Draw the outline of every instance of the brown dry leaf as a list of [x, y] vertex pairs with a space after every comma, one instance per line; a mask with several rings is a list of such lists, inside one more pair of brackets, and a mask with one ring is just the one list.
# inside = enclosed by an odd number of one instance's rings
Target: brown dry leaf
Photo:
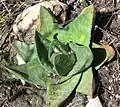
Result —
[[106, 61], [110, 61], [115, 55], [115, 51], [113, 47], [107, 44], [101, 43], [102, 47], [103, 48], [107, 50], [106, 52], [108, 52], [109, 56], [110, 56], [108, 60]]

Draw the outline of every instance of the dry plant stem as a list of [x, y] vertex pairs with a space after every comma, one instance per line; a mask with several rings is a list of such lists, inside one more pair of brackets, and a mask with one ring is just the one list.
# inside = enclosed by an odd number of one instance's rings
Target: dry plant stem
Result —
[[114, 43], [112, 43], [116, 52], [117, 56], [117, 66], [119, 70], [120, 68], [119, 62], [120, 54]]
[[22, 4], [15, 10], [17, 11], [23, 6], [25, 5], [25, 2], [20, 3]]
[[107, 27], [110, 23], [114, 15], [113, 13], [112, 15], [108, 21], [104, 28], [108, 28]]
[[102, 88], [104, 89], [110, 94], [116, 98], [115, 94], [111, 93], [107, 88], [103, 87]]
[[[117, 53], [117, 66], [119, 70], [120, 68], [119, 62], [120, 54], [117, 49], [114, 43], [114, 41], [118, 38], [114, 38], [110, 43], [107, 44], [110, 45], [112, 44], [116, 53]], [[101, 30], [101, 31], [110, 35], [112, 34], [110, 34], [106, 31], [103, 29], [97, 26], [97, 28]]]
[[107, 44], [109, 45], [113, 44], [116, 39], [115, 37], [110, 43]]
[[1, 0], [1, 2], [7, 11], [8, 11], [9, 15], [11, 15], [11, 13], [3, 1], [4, 0]]
[[[9, 100], [6, 98], [5, 98], [0, 105], [0, 107], [3, 107], [4, 103]], [[7, 107], [9, 107], [8, 105]]]
[[12, 28], [11, 28], [4, 39], [3, 43], [2, 43], [0, 48], [4, 50], [4, 45], [6, 42], [10, 43], [9, 39], [10, 37], [10, 33], [12, 30]]
[[[97, 28], [107, 35], [111, 35], [109, 36], [107, 37], [110, 38], [110, 36], [114, 36], [113, 35], [109, 33], [100, 27], [99, 27], [96, 25], [95, 27]], [[109, 45], [113, 43], [117, 38], [114, 39], [110, 41], [112, 42], [108, 43], [106, 44], [110, 44]]]
[[114, 9], [115, 7], [116, 9], [117, 0], [113, 0]]
[[113, 14], [112, 15], [108, 21], [104, 28], [105, 28], [109, 25], [112, 20], [112, 18], [113, 18], [115, 14], [114, 14], [116, 10], [116, 2], [118, 1], [114, 0], [113, 0], [114, 10]]

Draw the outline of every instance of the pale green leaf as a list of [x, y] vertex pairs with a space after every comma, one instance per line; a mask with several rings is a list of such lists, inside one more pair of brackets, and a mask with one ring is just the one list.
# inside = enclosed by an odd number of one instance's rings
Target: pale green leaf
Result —
[[91, 38], [91, 32], [93, 24], [94, 16], [95, 15], [94, 11], [94, 7], [93, 5], [89, 5], [91, 6], [87, 7], [84, 9], [83, 10], [79, 16], [77, 17], [63, 29], [61, 30], [59, 30], [58, 35], [57, 37], [59, 41], [66, 43], [71, 42], [71, 41], [75, 43], [81, 44], [87, 46], [89, 46]]
[[24, 42], [21, 42], [16, 40], [12, 43], [13, 45], [13, 46], [19, 55], [20, 57], [21, 55], [21, 57], [25, 62], [29, 62], [30, 60], [34, 59], [35, 55], [34, 53], [35, 49], [34, 46], [35, 48], [34, 44], [28, 44]]
[[92, 68], [90, 68], [84, 72], [83, 73], [82, 78], [76, 90], [76, 91], [87, 95], [92, 96], [92, 85], [93, 77]]
[[47, 107], [57, 107], [63, 103], [64, 103], [64, 101], [71, 95], [69, 94], [73, 94], [72, 93], [78, 84], [82, 76], [81, 72], [80, 74], [73, 76], [64, 82], [57, 84], [52, 84], [48, 86], [48, 88], [47, 92], [48, 98]]
[[53, 31], [57, 29], [57, 24], [54, 23], [56, 22], [55, 18], [50, 10], [46, 8], [41, 6], [40, 11], [38, 22], [38, 30], [44, 39], [45, 38], [46, 38], [51, 35], [52, 37], [53, 35], [52, 36]]
[[73, 51], [75, 54], [77, 59], [75, 60], [77, 60], [73, 68], [68, 75], [73, 75], [77, 73], [79, 73], [90, 67], [90, 65], [91, 65], [93, 60], [93, 56], [92, 52], [89, 47], [84, 46], [75, 44], [76, 43], [70, 43], [70, 47]]
[[37, 84], [37, 85], [41, 85], [45, 86], [50, 83], [54, 83], [53, 78], [54, 77], [52, 73], [51, 75], [47, 70], [48, 69], [43, 68], [43, 67], [39, 61], [39, 59], [35, 58], [37, 59], [35, 59], [31, 61], [26, 64], [20, 65], [16, 66], [18, 65], [14, 65], [7, 67], [7, 70], [11, 73], [16, 76], [16, 78], [25, 80], [26, 81], [30, 83]]
[[52, 14], [46, 8], [42, 7], [40, 11], [40, 20], [39, 18], [40, 23], [38, 25], [39, 30], [38, 30], [41, 34], [43, 38], [46, 38], [51, 41], [53, 40], [55, 34], [56, 35], [57, 33], [57, 37], [60, 42], [68, 43], [72, 41], [72, 42], [80, 44], [87, 46], [89, 46], [91, 37], [91, 32], [93, 24], [95, 12], [94, 14], [94, 7], [95, 6], [91, 5], [89, 6], [84, 9], [83, 10], [80, 15], [73, 20], [73, 21], [63, 28], [60, 28], [56, 25], [55, 20]]

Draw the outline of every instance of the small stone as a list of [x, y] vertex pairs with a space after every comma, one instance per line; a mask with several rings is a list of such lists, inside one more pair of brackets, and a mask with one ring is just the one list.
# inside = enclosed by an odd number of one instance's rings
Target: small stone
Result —
[[115, 77], [114, 73], [112, 76], [113, 80]]
[[29, 101], [30, 104], [32, 104], [32, 101]]
[[107, 9], [106, 8], [102, 8], [98, 11], [102, 12], [106, 12]]
[[118, 15], [118, 19], [120, 19], [120, 15]]
[[111, 99], [114, 97], [110, 96], [110, 100]]
[[119, 96], [117, 93], [116, 98], [120, 98], [120, 94]]
[[110, 91], [112, 89], [110, 85], [108, 88]]
[[111, 79], [109, 81], [111, 84], [113, 80]]
[[98, 97], [95, 98], [92, 99], [91, 98], [86, 106], [87, 107], [103, 107]]

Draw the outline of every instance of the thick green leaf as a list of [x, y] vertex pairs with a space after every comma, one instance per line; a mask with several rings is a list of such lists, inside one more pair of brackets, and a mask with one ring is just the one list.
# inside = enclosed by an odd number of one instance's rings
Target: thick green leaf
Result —
[[[69, 72], [67, 76], [61, 78], [61, 80], [59, 80], [59, 84], [54, 84], [50, 86], [49, 85], [48, 91], [48, 95], [50, 107], [56, 107], [61, 103], [67, 99], [75, 88], [77, 88], [77, 86], [80, 82], [82, 85], [83, 85], [83, 81], [82, 83], [81, 83], [81, 79], [84, 81], [84, 79], [82, 79], [83, 78], [82, 76], [83, 74], [85, 79], [87, 78], [90, 79], [92, 78], [91, 75], [92, 72], [87, 71], [87, 70], [91, 64], [93, 60], [92, 52], [91, 51], [88, 47], [75, 44], [76, 43], [70, 43], [70, 47], [72, 50], [76, 55], [77, 60], [71, 71]], [[90, 80], [86, 81], [84, 83], [87, 82], [92, 81]], [[84, 74], [85, 72], [85, 76]], [[88, 87], [87, 88], [88, 90]]]
[[38, 34], [37, 30], [35, 36], [35, 40], [36, 46], [37, 54], [41, 63], [46, 70], [48, 70], [48, 72], [53, 72], [52, 68], [53, 70], [53, 66], [49, 60], [48, 55], [49, 48], [50, 42], [49, 41], [45, 39], [43, 40], [41, 40], [41, 37], [39, 36], [41, 36], [39, 32]]
[[[20, 65], [16, 66], [18, 65], [13, 65], [8, 67], [7, 70], [11, 72], [17, 77], [20, 79], [22, 79], [31, 83], [42, 85], [47, 85], [47, 81], [49, 83], [54, 78], [53, 75], [54, 75], [51, 63], [49, 61], [47, 58], [47, 45], [50, 43], [46, 42], [42, 43], [40, 37], [39, 39], [39, 34], [38, 36], [37, 32], [35, 36], [36, 44], [34, 44], [32, 48], [34, 50], [31, 52], [31, 50], [29, 48], [30, 46], [24, 43], [23, 44], [20, 42], [15, 42], [16, 44], [15, 43], [16, 49], [17, 47], [20, 52], [21, 56], [23, 56], [26, 58], [28, 57], [24, 56], [27, 55], [28, 53], [28, 55], [34, 58], [31, 59], [27, 61], [30, 61], [25, 64]], [[29, 53], [30, 51], [32, 54], [31, 56], [31, 54], [29, 55]], [[25, 48], [26, 50], [24, 50]], [[23, 51], [27, 51], [25, 52]], [[24, 54], [25, 53], [25, 55]]]
[[54, 33], [52, 32], [58, 28], [56, 22], [55, 24], [56, 21], [53, 15], [50, 11], [50, 10], [46, 8], [41, 6], [40, 11], [38, 22], [38, 30], [44, 39], [45, 38], [46, 38], [51, 35], [53, 39], [53, 37]]
[[89, 5], [91, 6], [87, 7], [84, 9], [83, 10], [80, 15], [65, 27], [64, 29], [60, 30], [59, 29], [58, 35], [57, 37], [59, 41], [67, 43], [72, 41], [72, 42], [80, 44], [87, 46], [89, 46], [91, 37], [91, 32], [93, 24], [94, 16], [95, 15], [94, 11], [94, 7], [93, 5]]
[[57, 107], [66, 100], [76, 87], [78, 84], [82, 76], [82, 73], [79, 74], [74, 76], [73, 76], [64, 82], [59, 84], [52, 84], [48, 86], [47, 94], [48, 96], [48, 100], [47, 107]]
[[74, 74], [82, 72], [88, 68], [89, 68], [92, 63], [93, 59], [93, 55], [92, 52], [89, 47], [84, 46], [75, 44], [76, 43], [70, 43], [70, 47], [73, 51], [75, 53], [77, 60], [73, 68], [68, 75], [74, 75]]
[[91, 6], [87, 7], [84, 9], [83, 10], [79, 16], [70, 23], [64, 28], [63, 29], [59, 28], [58, 27], [54, 22], [55, 22], [55, 20], [53, 16], [49, 10], [43, 7], [40, 10], [40, 17], [38, 27], [39, 30], [38, 30], [41, 34], [43, 38], [46, 38], [50, 40], [51, 42], [53, 39], [55, 34], [56, 35], [57, 33], [57, 37], [59, 41], [66, 43], [68, 43], [72, 41], [73, 42], [87, 46], [89, 46], [91, 37], [91, 30], [93, 25], [94, 15], [95, 15], [94, 11], [94, 7], [93, 5], [89, 5]]
[[44, 68], [43, 67], [39, 61], [39, 59], [35, 58], [37, 59], [35, 59], [31, 61], [26, 64], [20, 65], [16, 66], [18, 65], [14, 65], [7, 67], [7, 70], [12, 73], [12, 74], [16, 76], [16, 78], [22, 79], [30, 83], [37, 84], [37, 85], [41, 85], [45, 86], [50, 83], [56, 83], [53, 81], [54, 77], [53, 74], [51, 74]]
[[64, 76], [68, 74], [72, 69], [75, 63], [76, 59], [75, 55], [73, 53], [63, 54], [62, 54], [57, 53], [53, 54], [51, 58], [55, 69], [57, 72], [57, 74], [61, 75], [59, 76]]
[[84, 72], [81, 80], [76, 90], [76, 91], [87, 95], [92, 96], [92, 81], [93, 79], [92, 68], [90, 68]]
[[72, 52], [71, 51], [68, 45], [65, 45], [61, 43], [56, 39], [54, 39], [54, 40], [51, 44], [51, 50], [53, 50], [51, 54], [50, 55], [50, 61], [51, 61], [53, 65], [55, 70], [56, 70], [57, 74], [61, 76], [68, 74], [70, 70], [72, 70], [73, 67], [76, 61], [76, 58], [74, 53]]
[[16, 40], [12, 43], [17, 52], [25, 62], [29, 62], [30, 60], [34, 59], [35, 56], [34, 51], [35, 51], [34, 44], [28, 44], [24, 42], [21, 42]]

